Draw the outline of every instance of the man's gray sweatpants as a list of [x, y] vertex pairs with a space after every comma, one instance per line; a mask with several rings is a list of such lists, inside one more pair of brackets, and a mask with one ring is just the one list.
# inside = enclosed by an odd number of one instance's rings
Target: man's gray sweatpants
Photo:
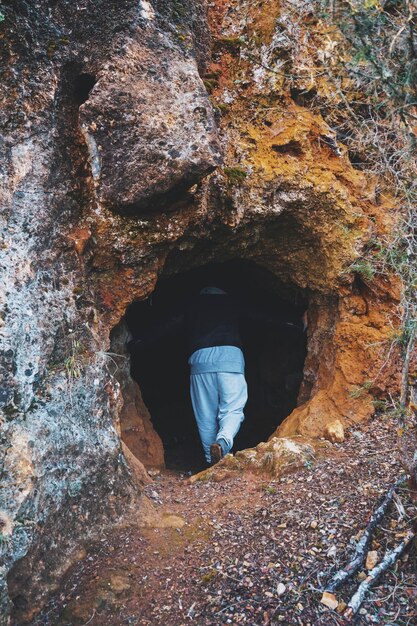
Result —
[[220, 372], [209, 372], [190, 375], [190, 387], [192, 404], [207, 463], [211, 463], [210, 446], [218, 440], [222, 448], [223, 454], [227, 454], [232, 448], [234, 438], [237, 433], [244, 418], [243, 410], [247, 401], [247, 386], [244, 374], [240, 373]]

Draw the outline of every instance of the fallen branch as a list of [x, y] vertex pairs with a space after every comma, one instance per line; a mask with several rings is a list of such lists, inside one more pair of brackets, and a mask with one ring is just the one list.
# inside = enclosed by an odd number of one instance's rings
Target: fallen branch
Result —
[[409, 377], [410, 363], [413, 351], [415, 346], [416, 330], [416, 325], [414, 322], [413, 324], [408, 341], [407, 348], [402, 371], [402, 378], [400, 400], [400, 404], [401, 408], [405, 408], [406, 405], [409, 386]]
[[385, 514], [393, 499], [396, 489], [406, 481], [405, 475], [393, 485], [391, 486], [382, 502], [374, 512], [361, 538], [357, 544], [353, 557], [346, 567], [336, 573], [327, 585], [324, 591], [328, 593], [332, 593], [337, 589], [349, 578], [357, 572], [365, 560], [372, 538], [374, 530]]
[[370, 571], [366, 579], [361, 583], [349, 602], [346, 610], [344, 614], [345, 619], [349, 619], [357, 613], [370, 587], [402, 554], [415, 535], [414, 531], [409, 531], [404, 539], [396, 548], [389, 552], [387, 552], [382, 561]]

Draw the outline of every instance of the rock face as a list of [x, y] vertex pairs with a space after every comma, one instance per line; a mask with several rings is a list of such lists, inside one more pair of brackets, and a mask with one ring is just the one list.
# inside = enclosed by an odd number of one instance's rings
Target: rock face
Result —
[[152, 27], [157, 17], [150, 6], [141, 12], [151, 24], [145, 29], [137, 29], [123, 45], [123, 52], [100, 69], [97, 82], [85, 103], [80, 108], [80, 124], [88, 149], [97, 200], [116, 211], [133, 213], [168, 206], [221, 163], [221, 150], [211, 107], [193, 57], [183, 55], [170, 35]]
[[[209, 17], [204, 0], [130, 0], [38, 2], [18, 1], [5, 8], [1, 49], [7, 92], [2, 113], [2, 208], [0, 352], [3, 460], [1, 506], [3, 564], [0, 613], [21, 624], [31, 619], [69, 564], [81, 555], [82, 543], [138, 506], [137, 493], [145, 471], [123, 450], [120, 435], [144, 464], [162, 465], [162, 448], [142, 401], [128, 379], [127, 368], [114, 373], [110, 333], [122, 318], [129, 303], [151, 294], [160, 275], [169, 276], [214, 260], [249, 259], [268, 269], [286, 286], [309, 294], [309, 343], [299, 406], [278, 429], [280, 435], [324, 436], [330, 423], [348, 424], [373, 414], [372, 394], [381, 396], [398, 385], [398, 356], [391, 340], [401, 290], [396, 276], [368, 278], [354, 270], [352, 265], [369, 241], [395, 227], [395, 209], [387, 190], [381, 201], [380, 184], [353, 167], [346, 150], [320, 112], [299, 95], [316, 90], [325, 109], [332, 106], [331, 87], [316, 65], [329, 40], [317, 23], [310, 37], [311, 9], [297, 2], [254, 3], [248, 0], [211, 3]], [[133, 443], [128, 432], [134, 423], [141, 440]]]

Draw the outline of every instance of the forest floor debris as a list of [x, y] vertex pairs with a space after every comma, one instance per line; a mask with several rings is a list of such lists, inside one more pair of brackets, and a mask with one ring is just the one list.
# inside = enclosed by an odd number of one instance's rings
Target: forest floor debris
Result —
[[[58, 592], [32, 626], [135, 626], [213, 626], [246, 624], [252, 626], [294, 625], [299, 626], [337, 626], [347, 623], [345, 616], [348, 602], [369, 575], [365, 561], [355, 574], [334, 591], [334, 601], [321, 603], [324, 590], [335, 574], [349, 563], [374, 511], [390, 487], [403, 472], [396, 451], [396, 422], [388, 417], [380, 417], [349, 429], [345, 442], [332, 444], [313, 463], [275, 480], [249, 474], [237, 475], [226, 481], [188, 483], [186, 474], [160, 472], [146, 489], [161, 514], [178, 516], [186, 521], [183, 526], [131, 528], [103, 538], [99, 546], [92, 547], [88, 556], [73, 569]], [[413, 626], [417, 623], [417, 592], [416, 547], [413, 539], [406, 550], [368, 590], [357, 613], [350, 622], [362, 626], [369, 624]], [[415, 522], [416, 509], [410, 501], [405, 483], [397, 489], [398, 495], [377, 527], [369, 544], [369, 565], [393, 550], [406, 539]]]

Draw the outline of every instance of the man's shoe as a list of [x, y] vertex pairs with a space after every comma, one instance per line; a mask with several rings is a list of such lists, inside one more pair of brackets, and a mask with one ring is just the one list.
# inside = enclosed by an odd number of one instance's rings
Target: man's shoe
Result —
[[223, 455], [222, 449], [219, 443], [215, 442], [210, 447], [211, 462], [212, 464], [213, 465], [217, 463], [222, 459]]

